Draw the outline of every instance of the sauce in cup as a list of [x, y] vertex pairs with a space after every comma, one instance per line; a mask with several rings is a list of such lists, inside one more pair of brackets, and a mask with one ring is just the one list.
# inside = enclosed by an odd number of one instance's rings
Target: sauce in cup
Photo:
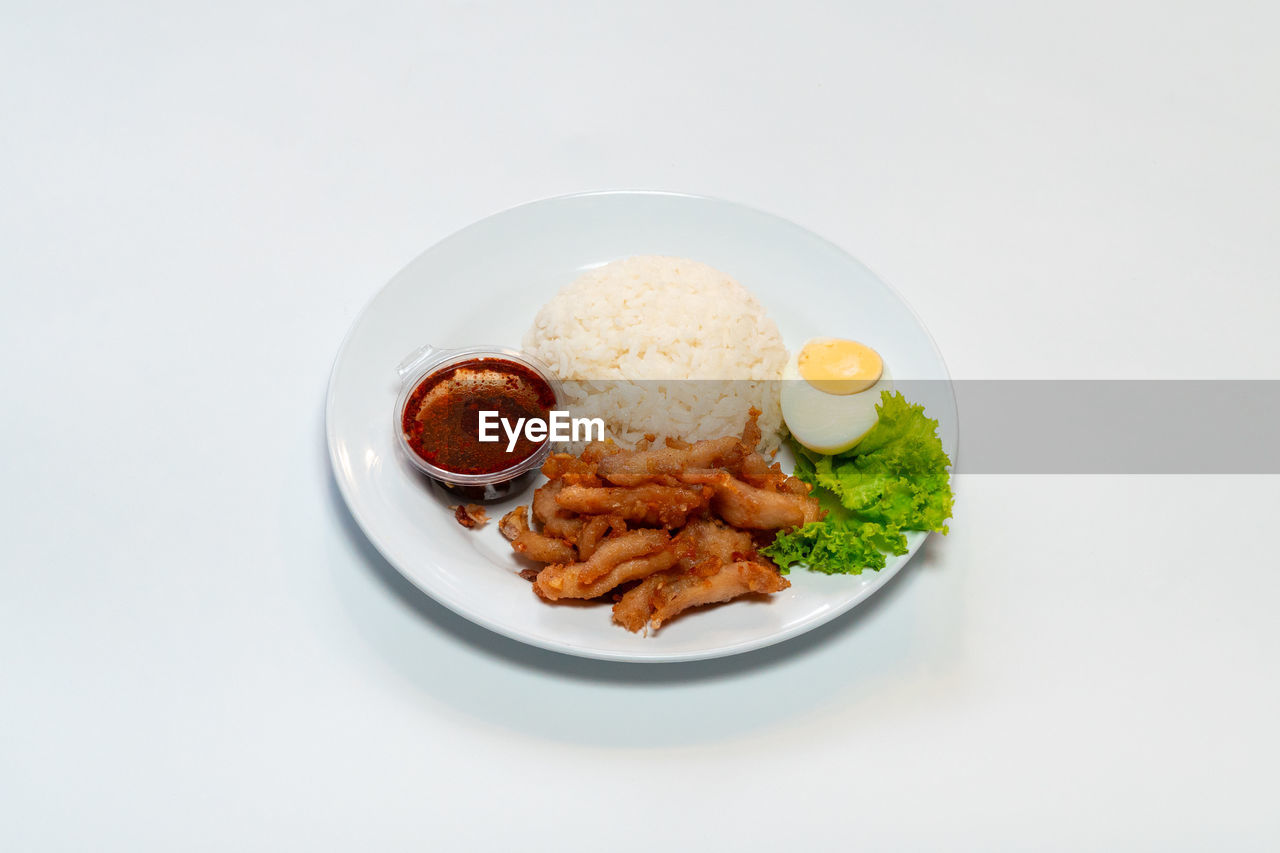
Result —
[[[533, 441], [523, 431], [513, 439], [496, 426], [503, 421], [512, 424], [533, 419], [546, 420], [558, 401], [558, 388], [547, 370], [530, 357], [516, 351], [483, 347], [441, 352], [428, 347], [414, 354], [400, 370], [405, 382], [396, 407], [398, 440], [410, 464], [451, 490], [475, 499], [493, 499], [509, 491], [518, 477], [539, 466], [551, 449], [549, 440]], [[488, 435], [498, 440], [480, 441], [481, 412], [497, 413], [488, 417]]]
[[532, 442], [523, 432], [519, 434], [512, 449], [508, 450], [508, 438], [502, 434], [497, 442], [479, 441], [480, 411], [497, 412], [499, 417], [514, 423], [519, 419], [547, 418], [555, 403], [555, 395], [550, 385], [529, 368], [507, 359], [477, 358], [444, 368], [425, 377], [410, 394], [402, 414], [402, 429], [411, 450], [427, 463], [455, 474], [484, 475], [496, 473], [517, 465], [536, 453], [547, 441]]

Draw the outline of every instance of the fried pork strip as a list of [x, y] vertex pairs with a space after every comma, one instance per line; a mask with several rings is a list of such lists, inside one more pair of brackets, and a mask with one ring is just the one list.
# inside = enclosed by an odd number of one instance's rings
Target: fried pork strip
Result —
[[672, 551], [665, 549], [649, 555], [623, 561], [612, 567], [605, 575], [589, 582], [574, 573], [574, 566], [551, 565], [543, 569], [535, 580], [535, 591], [545, 599], [554, 600], [571, 598], [582, 599], [596, 598], [627, 582], [641, 579], [670, 568], [675, 565], [677, 558]]
[[527, 506], [519, 506], [503, 516], [499, 523], [499, 530], [511, 543], [514, 551], [537, 562], [550, 563], [570, 563], [576, 560], [576, 554], [571, 544], [563, 540], [537, 533], [529, 528]]
[[726, 471], [715, 469], [688, 469], [679, 477], [685, 483], [711, 485], [716, 493], [710, 505], [714, 512], [734, 527], [767, 530], [795, 527], [821, 519], [825, 514], [816, 499], [807, 494], [796, 494], [789, 492], [776, 492], [754, 487], [733, 477]]
[[713, 494], [713, 489], [648, 484], [632, 488], [618, 487], [563, 486], [554, 498], [561, 509], [589, 515], [611, 515], [642, 524], [674, 528], [684, 525], [689, 516], [700, 512], [706, 508]]
[[761, 410], [751, 407], [740, 439], [742, 445], [750, 452], [754, 452], [759, 445], [762, 438], [762, 432], [758, 425], [758, 419], [761, 413]]
[[674, 478], [687, 468], [712, 468], [728, 464], [736, 464], [746, 452], [736, 437], [729, 436], [724, 438], [700, 441], [683, 448], [670, 446], [658, 449], [614, 453], [600, 460], [597, 471], [600, 477], [618, 486], [637, 486], [665, 476]]
[[627, 528], [626, 522], [618, 516], [592, 516], [587, 520], [582, 529], [575, 544], [579, 559], [584, 561], [590, 559], [601, 541], [608, 535], [625, 533]]
[[533, 516], [541, 525], [544, 534], [572, 542], [576, 541], [585, 521], [574, 514], [561, 508], [557, 502], [557, 496], [564, 486], [563, 480], [552, 480], [535, 490], [532, 505]]
[[614, 620], [634, 632], [648, 625], [656, 630], [686, 609], [754, 593], [775, 593], [790, 586], [773, 564], [756, 553], [756, 539], [766, 540], [770, 534], [758, 532], [798, 526], [824, 516], [808, 485], [784, 473], [755, 450], [762, 436], [757, 424], [758, 411], [752, 411], [741, 435], [690, 443], [668, 437], [660, 448], [649, 435], [630, 452], [609, 442], [593, 444], [579, 456], [552, 454], [542, 468], [549, 481], [534, 492], [532, 512], [541, 532], [530, 528], [527, 507], [519, 507], [502, 518], [499, 528], [519, 554], [549, 565], [521, 572], [545, 600], [597, 598], [624, 584], [635, 583], [614, 605]]
[[727, 564], [707, 574], [694, 570], [674, 569], [651, 575], [623, 595], [613, 608], [613, 620], [631, 632], [637, 632], [648, 624], [655, 630], [685, 610], [705, 604], [726, 601], [752, 593], [772, 594], [788, 588], [791, 584], [771, 567], [758, 562], [744, 560]]
[[717, 520], [711, 519], [699, 519], [689, 523], [673, 541], [673, 547], [679, 559], [680, 566], [685, 569], [710, 565], [714, 568], [736, 561], [756, 559], [756, 552], [751, 533], [732, 528]]
[[769, 464], [763, 457], [757, 454], [752, 454], [744, 459], [742, 464], [734, 474], [738, 478], [754, 487], [770, 491], [802, 495], [808, 495], [812, 487], [800, 479], [783, 473], [778, 463]]
[[596, 463], [584, 453], [582, 458], [562, 453], [557, 453], [549, 456], [543, 465], [541, 471], [550, 480], [554, 481], [558, 480], [570, 485], [598, 486], [602, 484], [596, 470]]
[[568, 562], [549, 565], [540, 572], [535, 583], [535, 589], [542, 597], [552, 600], [563, 598], [594, 598], [627, 581], [634, 580], [671, 567], [676, 561], [676, 554], [667, 547], [670, 541], [669, 534], [661, 530], [646, 529], [628, 532], [605, 540], [585, 562]]

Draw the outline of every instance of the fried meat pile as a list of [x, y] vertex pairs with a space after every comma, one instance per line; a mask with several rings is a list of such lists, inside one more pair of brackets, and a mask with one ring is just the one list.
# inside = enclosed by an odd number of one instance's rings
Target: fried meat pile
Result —
[[753, 409], [742, 435], [689, 443], [668, 438], [661, 447], [651, 447], [652, 438], [630, 452], [608, 443], [590, 445], [580, 456], [553, 454], [541, 469], [549, 481], [534, 492], [531, 512], [538, 528], [530, 525], [529, 507], [519, 506], [501, 519], [500, 530], [518, 554], [545, 566], [521, 572], [545, 601], [613, 597], [613, 620], [634, 633], [649, 625], [654, 631], [680, 613], [695, 606], [729, 600], [752, 593], [772, 594], [790, 586], [773, 563], [757, 552], [780, 530], [819, 520], [824, 514], [806, 483], [787, 475], [755, 451], [761, 436]]

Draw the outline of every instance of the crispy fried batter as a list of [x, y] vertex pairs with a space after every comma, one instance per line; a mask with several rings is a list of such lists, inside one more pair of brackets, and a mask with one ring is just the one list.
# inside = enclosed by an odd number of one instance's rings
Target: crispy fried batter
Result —
[[462, 527], [472, 529], [482, 526], [488, 521], [488, 516], [483, 506], [476, 504], [462, 504], [453, 507], [455, 518]]
[[675, 476], [688, 467], [704, 468], [725, 465], [736, 465], [746, 452], [736, 437], [729, 436], [724, 438], [700, 441], [684, 447], [669, 447], [629, 452], [623, 451], [609, 455], [600, 460], [597, 470], [600, 477], [618, 486], [635, 486], [653, 481], [663, 476]]
[[735, 473], [737, 477], [752, 486], [769, 491], [805, 496], [809, 494], [812, 487], [800, 479], [784, 474], [779, 463], [769, 463], [762, 455], [752, 454], [745, 458], [742, 465]]
[[529, 529], [526, 506], [519, 506], [502, 517], [499, 524], [499, 530], [512, 544], [513, 550], [537, 562], [550, 563], [565, 563], [575, 561], [576, 554], [571, 544], [563, 540], [541, 534]]
[[596, 465], [604, 458], [615, 453], [622, 452], [622, 449], [615, 444], [611, 438], [603, 442], [596, 442], [589, 444], [580, 456], [581, 460], [592, 465]]
[[554, 498], [561, 509], [589, 515], [612, 515], [642, 524], [674, 528], [682, 526], [690, 515], [699, 513], [707, 507], [714, 490], [698, 487], [648, 484], [632, 488], [564, 486]]
[[595, 598], [623, 583], [639, 579], [670, 568], [676, 563], [676, 555], [667, 545], [664, 531], [645, 530], [632, 532], [608, 541], [597, 550], [591, 559], [584, 563], [548, 566], [540, 572], [535, 582], [535, 590], [543, 597], [550, 600], [565, 598]]
[[737, 561], [725, 565], [709, 575], [691, 570], [675, 569], [653, 574], [623, 595], [613, 608], [613, 619], [629, 631], [636, 632], [648, 624], [655, 630], [685, 610], [701, 605], [726, 601], [752, 593], [772, 594], [788, 588], [789, 582], [768, 565], [751, 561]]
[[572, 542], [576, 541], [578, 535], [585, 521], [574, 513], [562, 510], [555, 499], [565, 484], [562, 480], [552, 480], [535, 491], [532, 506], [533, 517], [540, 523], [545, 534]]
[[774, 593], [790, 586], [770, 561], [759, 555], [755, 547], [770, 542], [774, 530], [802, 525], [823, 515], [807, 484], [787, 475], [755, 450], [762, 438], [753, 409], [740, 435], [689, 443], [669, 436], [660, 444], [648, 434], [635, 450], [626, 451], [609, 442], [591, 444], [579, 457], [554, 453], [542, 466], [549, 481], [535, 491], [531, 507], [540, 532], [529, 527], [528, 508], [521, 506], [501, 518], [500, 529], [518, 553], [549, 566], [521, 571], [543, 600], [590, 599], [615, 591], [614, 620], [634, 632], [648, 625], [655, 630], [686, 609], [754, 593]]
[[[648, 529], [624, 533], [603, 542], [585, 562], [555, 564], [542, 569], [535, 584], [537, 592], [546, 599], [596, 597], [622, 583], [668, 568], [675, 563], [675, 554], [666, 548], [671, 538], [665, 531]], [[660, 553], [668, 556], [659, 559], [646, 561], [640, 558], [654, 557]]]
[[596, 461], [587, 459], [585, 454], [581, 458], [569, 454], [557, 453], [550, 455], [543, 465], [541, 471], [550, 481], [561, 481], [567, 484], [594, 486], [601, 486], [601, 481], [596, 472]]
[[616, 535], [626, 532], [627, 527], [625, 520], [617, 516], [592, 516], [585, 523], [577, 539], [576, 548], [580, 560], [588, 560], [606, 535]]
[[762, 412], [752, 406], [749, 410], [748, 417], [741, 435], [741, 442], [748, 452], [754, 452], [759, 446], [762, 436], [762, 432], [758, 425], [758, 419]]
[[682, 568], [691, 569], [697, 565], [705, 565], [709, 559], [718, 567], [731, 562], [756, 559], [756, 550], [750, 532], [735, 529], [715, 519], [701, 519], [689, 523], [676, 538], [673, 544]]
[[727, 522], [735, 527], [764, 530], [797, 527], [810, 522], [819, 520], [825, 515], [816, 498], [787, 492], [776, 492], [754, 487], [733, 477], [725, 471], [710, 469], [688, 469], [680, 477], [686, 483], [711, 485], [715, 490], [711, 508]]
[[499, 522], [499, 530], [504, 537], [510, 541], [514, 541], [522, 533], [529, 531], [527, 515], [528, 507], [521, 505], [503, 515]]
[[599, 546], [591, 558], [576, 567], [576, 571], [584, 582], [591, 583], [606, 575], [615, 565], [625, 560], [650, 554], [665, 547], [670, 542], [670, 536], [665, 530], [645, 529], [628, 532], [607, 540]]

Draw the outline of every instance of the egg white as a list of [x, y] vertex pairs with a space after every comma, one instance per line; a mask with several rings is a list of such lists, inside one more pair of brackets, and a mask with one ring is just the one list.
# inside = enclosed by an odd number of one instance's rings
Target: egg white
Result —
[[881, 392], [894, 388], [889, 369], [885, 364], [880, 380], [866, 390], [850, 395], [834, 395], [818, 390], [800, 375], [798, 364], [800, 354], [798, 350], [784, 367], [780, 399], [783, 418], [792, 435], [805, 447], [822, 454], [842, 453], [855, 447], [878, 420], [876, 405], [881, 401]]

